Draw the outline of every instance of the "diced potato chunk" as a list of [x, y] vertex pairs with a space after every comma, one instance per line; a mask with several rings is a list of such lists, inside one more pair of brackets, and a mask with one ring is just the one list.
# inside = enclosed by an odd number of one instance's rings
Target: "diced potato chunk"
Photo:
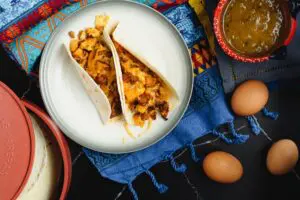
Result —
[[139, 96], [145, 92], [145, 88], [143, 84], [139, 82], [134, 83], [136, 84], [126, 83], [124, 81], [124, 85], [125, 97], [129, 104], [130, 103], [131, 103], [135, 101], [138, 97]]
[[81, 61], [86, 59], [87, 61], [88, 56], [87, 52], [86, 52], [83, 50], [79, 48], [77, 50], [72, 53], [72, 54], [75, 59], [76, 60], [80, 62], [81, 64]]
[[82, 30], [80, 31], [79, 31], [78, 35], [78, 39], [81, 40], [85, 40], [86, 38], [86, 32]]
[[141, 117], [141, 114], [139, 113], [135, 113], [137, 114], [134, 114], [133, 118], [134, 124], [138, 126], [143, 127], [145, 122]]
[[75, 34], [74, 31], [71, 31], [68, 33], [71, 38], [75, 38]]
[[80, 43], [80, 48], [84, 49], [88, 51], [92, 51], [95, 46], [96, 42], [97, 44], [97, 39], [95, 38], [89, 38]]
[[157, 79], [149, 75], [147, 75], [145, 79], [146, 88], [147, 87], [151, 87], [155, 86], [155, 85], [157, 81]]
[[79, 41], [76, 39], [74, 39], [70, 41], [70, 51], [73, 52], [77, 49], [79, 45]]
[[86, 31], [86, 33], [88, 37], [92, 37], [95, 38], [100, 37], [100, 31], [94, 28], [87, 28]]
[[136, 108], [137, 112], [144, 113], [147, 111], [147, 106], [137, 105]]
[[72, 53], [74, 54], [72, 54], [75, 59], [78, 58], [82, 58], [83, 56], [83, 50], [79, 48], [77, 50]]

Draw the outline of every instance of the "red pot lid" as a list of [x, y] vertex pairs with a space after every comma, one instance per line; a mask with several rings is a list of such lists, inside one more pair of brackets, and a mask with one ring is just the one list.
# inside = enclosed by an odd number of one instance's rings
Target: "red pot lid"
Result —
[[9, 200], [17, 198], [27, 181], [31, 172], [34, 155], [34, 135], [31, 122], [27, 112], [25, 108], [16, 95], [5, 84], [0, 81], [0, 200]]

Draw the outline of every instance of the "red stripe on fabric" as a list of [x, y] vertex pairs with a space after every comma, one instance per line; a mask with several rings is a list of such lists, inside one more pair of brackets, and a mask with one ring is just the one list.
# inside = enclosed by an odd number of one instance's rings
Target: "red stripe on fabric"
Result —
[[153, 7], [153, 8], [161, 12], [163, 12], [174, 6], [182, 4], [188, 2], [188, 0], [159, 0], [151, 6]]

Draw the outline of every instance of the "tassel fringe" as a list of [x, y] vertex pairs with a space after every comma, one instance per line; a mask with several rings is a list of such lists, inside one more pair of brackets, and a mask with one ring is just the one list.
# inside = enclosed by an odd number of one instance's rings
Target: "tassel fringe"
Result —
[[195, 148], [194, 148], [193, 144], [190, 144], [189, 147], [191, 155], [192, 158], [194, 162], [199, 162], [200, 160], [200, 159], [196, 154]]
[[228, 123], [229, 129], [233, 137], [233, 139], [226, 137], [224, 133], [218, 132], [220, 131], [214, 130], [213, 129], [212, 134], [218, 137], [224, 141], [225, 143], [230, 144], [240, 144], [244, 143], [249, 139], [249, 135], [245, 135], [237, 133], [236, 129], [235, 131], [234, 123], [232, 122]]
[[154, 175], [151, 171], [147, 170], [144, 172], [151, 178], [152, 182], [157, 189], [158, 189], [159, 193], [165, 193], [168, 189], [168, 187], [166, 185], [159, 183], [156, 179]]
[[247, 116], [246, 118], [248, 121], [252, 131], [255, 135], [259, 135], [261, 131], [261, 128], [257, 121], [255, 120], [254, 116]]
[[136, 200], [138, 200], [138, 196], [134, 188], [133, 187], [132, 182], [129, 182], [128, 184], [128, 188], [132, 194], [133, 195], [133, 199]]
[[235, 129], [234, 124], [235, 123], [231, 122], [229, 124], [229, 128], [231, 132], [231, 133], [235, 139], [235, 144], [240, 144], [244, 143], [249, 139], [249, 135], [245, 135], [237, 133]]
[[234, 142], [232, 139], [228, 138], [222, 133], [218, 132], [217, 130], [213, 130], [212, 133], [214, 135], [218, 137], [224, 141], [225, 143], [229, 144], [233, 144]]
[[183, 173], [187, 170], [187, 168], [185, 164], [177, 164], [173, 156], [171, 155], [170, 155], [167, 157], [170, 161], [170, 163], [173, 168], [176, 172]]
[[265, 116], [270, 118], [274, 120], [277, 120], [279, 116], [279, 113], [277, 112], [272, 112], [267, 109], [268, 108], [263, 108], [262, 111]]

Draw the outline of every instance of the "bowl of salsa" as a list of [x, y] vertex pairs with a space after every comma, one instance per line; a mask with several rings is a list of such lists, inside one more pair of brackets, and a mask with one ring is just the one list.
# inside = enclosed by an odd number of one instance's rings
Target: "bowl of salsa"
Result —
[[220, 0], [214, 14], [214, 29], [218, 43], [226, 54], [239, 61], [246, 62], [262, 62], [274, 57], [282, 52], [292, 39], [296, 30], [296, 15], [299, 10], [299, 1], [293, 0]]

